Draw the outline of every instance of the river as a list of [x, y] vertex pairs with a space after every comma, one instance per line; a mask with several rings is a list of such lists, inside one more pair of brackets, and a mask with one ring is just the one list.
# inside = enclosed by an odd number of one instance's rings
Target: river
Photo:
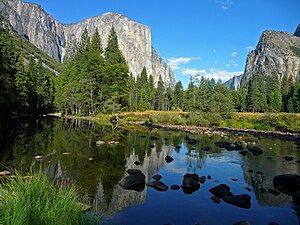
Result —
[[[140, 127], [136, 130], [97, 124], [91, 121], [45, 118], [41, 119], [28, 119], [24, 121], [13, 120], [0, 126], [0, 171], [12, 168], [27, 172], [34, 168], [44, 168], [47, 172], [48, 177], [57, 184], [67, 186], [73, 183], [79, 188], [84, 202], [93, 205], [93, 209], [90, 213], [96, 212], [101, 214], [102, 224], [140, 225], [167, 224], [181, 225], [210, 224], [232, 224], [245, 219], [252, 224], [266, 224], [273, 222], [283, 225], [299, 224], [300, 208], [292, 202], [291, 197], [282, 193], [276, 196], [268, 192], [263, 193], [259, 190], [273, 188], [273, 177], [280, 174], [294, 173], [299, 175], [300, 165], [297, 161], [300, 157], [300, 149], [294, 142], [247, 136], [192, 135], [181, 132], [170, 132]], [[139, 169], [146, 175], [146, 182], [153, 181], [152, 176], [158, 174], [162, 176], [162, 181], [169, 187], [174, 184], [181, 185], [183, 181], [183, 175], [187, 173], [196, 173], [202, 176], [209, 176], [213, 178], [204, 182], [198, 190], [190, 194], [186, 194], [181, 190], [169, 190], [161, 192], [146, 186], [142, 191], [126, 190], [119, 185], [120, 181], [126, 177], [128, 169]], [[234, 194], [248, 194], [251, 198], [251, 207], [246, 209], [223, 202], [217, 204], [210, 199], [211, 195], [209, 189], [220, 184], [227, 184]], [[244, 156], [237, 151], [227, 151], [214, 144], [219, 141], [240, 142], [248, 146], [257, 146], [263, 150], [263, 154], [257, 155], [250, 153]], [[188, 135], [198, 141], [196, 145], [191, 145], [184, 139]], [[164, 160], [167, 155], [172, 156], [175, 160], [169, 164]], [[296, 159], [289, 161], [285, 160], [284, 156], [291, 156]], [[34, 159], [37, 155], [44, 156], [41, 160]], [[158, 140], [151, 141], [150, 136], [156, 136]], [[101, 145], [95, 145], [100, 140], [106, 143]], [[202, 150], [203, 147], [211, 147], [209, 151]], [[135, 165], [135, 161], [139, 161], [141, 165]], [[257, 171], [263, 172], [257, 175]]]

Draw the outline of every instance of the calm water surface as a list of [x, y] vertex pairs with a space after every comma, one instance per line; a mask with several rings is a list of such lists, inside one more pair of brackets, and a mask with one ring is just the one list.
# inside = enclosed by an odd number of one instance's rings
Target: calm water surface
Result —
[[[188, 135], [199, 142], [194, 146], [189, 145], [184, 139], [186, 133], [166, 132], [142, 128], [138, 131], [116, 128], [85, 121], [70, 121], [59, 119], [42, 119], [40, 120], [15, 121], [8, 124], [2, 124], [0, 130], [0, 171], [11, 167], [27, 172], [33, 167], [43, 167], [47, 169], [49, 178], [62, 185], [67, 185], [74, 183], [79, 187], [85, 202], [93, 205], [93, 212], [100, 212], [102, 216], [102, 224], [130, 225], [165, 224], [184, 225], [207, 224], [232, 224], [241, 220], [247, 220], [253, 224], [267, 224], [272, 221], [281, 224], [299, 224], [300, 209], [292, 201], [291, 197], [284, 194], [276, 196], [269, 193], [261, 194], [260, 188], [273, 188], [272, 181], [273, 177], [280, 174], [291, 173], [299, 174], [300, 164], [294, 161], [287, 161], [282, 158], [288, 155], [300, 160], [300, 149], [295, 148], [294, 142], [236, 136], [228, 137], [200, 135]], [[146, 181], [152, 181], [152, 176], [156, 174], [162, 175], [162, 181], [169, 186], [176, 184], [181, 185], [184, 173], [197, 173], [201, 176], [211, 175], [212, 179], [202, 184], [199, 190], [191, 194], [184, 194], [182, 190], [161, 192], [147, 187], [141, 192], [125, 190], [118, 183], [127, 175], [126, 171], [131, 168], [141, 169], [146, 176]], [[223, 202], [216, 204], [210, 199], [211, 195], [208, 189], [222, 183], [229, 185], [233, 194], [249, 194], [251, 198], [251, 208], [247, 209], [240, 208]], [[229, 151], [223, 150], [215, 145], [215, 141], [226, 141], [230, 142], [243, 141], [262, 148], [265, 152], [259, 156], [249, 155], [243, 156], [236, 151]], [[120, 144], [107, 144], [96, 146], [98, 139], [105, 142], [116, 141]], [[172, 156], [175, 160], [168, 164], [163, 159], [168, 155]], [[33, 158], [37, 155], [44, 156], [43, 160], [38, 161]], [[157, 136], [159, 141], [150, 141], [149, 136]], [[211, 151], [202, 151], [201, 147], [212, 147]], [[133, 163], [137, 160], [142, 163], [138, 167]], [[255, 171], [262, 171], [264, 175], [257, 175]], [[237, 178], [239, 181], [233, 181], [229, 178]], [[249, 187], [253, 191], [248, 191], [244, 187]], [[247, 172], [251, 168], [255, 173]], [[169, 138], [165, 142], [162, 138]], [[182, 149], [175, 149], [179, 145]], [[149, 147], [155, 145], [154, 149]]]

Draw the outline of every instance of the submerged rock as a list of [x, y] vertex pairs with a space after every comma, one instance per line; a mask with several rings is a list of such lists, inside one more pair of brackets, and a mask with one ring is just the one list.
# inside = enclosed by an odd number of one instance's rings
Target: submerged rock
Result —
[[172, 185], [171, 184], [170, 189], [175, 190], [179, 190], [180, 188], [180, 186], [178, 185]]
[[187, 173], [182, 177], [187, 178], [191, 178], [197, 181], [197, 183], [200, 179], [199, 175], [196, 173], [193, 174]]
[[174, 159], [170, 156], [166, 156], [165, 159], [166, 162], [169, 163], [173, 161]]
[[188, 173], [183, 176], [184, 177], [182, 186], [180, 187], [182, 188], [184, 193], [187, 194], [191, 194], [196, 191], [200, 188], [200, 184], [199, 183], [200, 179], [199, 175], [195, 173], [194, 174], [190, 174]]
[[222, 203], [221, 202], [221, 199], [220, 198], [216, 196], [213, 196], [209, 198], [213, 199], [211, 200], [218, 204]]
[[218, 197], [223, 198], [225, 196], [230, 196], [234, 195], [230, 192], [230, 187], [228, 185], [224, 184], [221, 184], [219, 185], [209, 189], [210, 192], [214, 195]]
[[253, 155], [258, 155], [263, 154], [263, 150], [260, 148], [256, 146], [254, 147], [249, 147], [248, 150], [249, 151], [253, 153]]
[[243, 151], [239, 151], [240, 154], [245, 156], [246, 154], [247, 156], [247, 151], [245, 150], [241, 150]]
[[154, 136], [150, 136], [150, 138], [149, 139], [153, 141], [155, 140], [159, 140], [160, 139]]
[[124, 178], [119, 184], [122, 188], [130, 190], [140, 191], [144, 190], [145, 184], [145, 175], [142, 173], [135, 173], [137, 174], [132, 174]]
[[229, 204], [237, 206], [237, 207], [246, 208], [246, 209], [251, 207], [251, 197], [247, 194], [243, 194], [241, 195], [237, 195], [225, 196], [222, 198], [224, 202], [228, 203]]
[[291, 194], [300, 190], [300, 176], [296, 174], [282, 174], [284, 175], [279, 175], [274, 177], [273, 180], [273, 184], [274, 188], [286, 194], [291, 195]]
[[189, 144], [193, 145], [197, 144], [197, 141], [194, 139], [189, 139], [188, 142]]
[[295, 203], [299, 205], [300, 205], [300, 190], [298, 191], [297, 191], [292, 194], [292, 198]]
[[295, 159], [294, 157], [290, 156], [286, 156], [283, 158], [287, 161], [291, 161]]
[[199, 179], [199, 182], [202, 184], [204, 184], [206, 180], [206, 177], [205, 176], [201, 176]]
[[166, 185], [161, 181], [155, 180], [157, 181], [150, 182], [146, 184], [146, 186], [151, 187], [158, 191], [166, 191], [168, 190], [168, 186]]
[[138, 161], [135, 161], [134, 164], [138, 166], [138, 165], [142, 164]]
[[191, 194], [198, 190], [199, 190], [200, 186], [199, 182], [196, 186], [186, 185], [181, 185], [181, 187], [184, 193], [187, 194]]
[[157, 174], [157, 175], [152, 176], [152, 177], [154, 180], [158, 180], [162, 179], [162, 176]]

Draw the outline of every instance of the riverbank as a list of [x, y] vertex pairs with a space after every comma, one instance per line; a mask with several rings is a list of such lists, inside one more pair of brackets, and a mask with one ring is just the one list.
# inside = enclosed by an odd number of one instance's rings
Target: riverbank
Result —
[[[215, 134], [225, 136], [229, 134], [232, 135], [244, 136], [249, 135], [256, 137], [265, 137], [273, 139], [289, 140], [294, 141], [300, 141], [300, 114], [276, 113], [235, 113], [228, 119], [219, 118], [218, 115], [210, 115], [197, 113], [193, 113], [170, 111], [146, 111], [144, 112], [131, 112], [121, 113], [117, 115], [111, 115], [83, 116], [68, 115], [68, 116], [63, 117], [69, 119], [79, 119], [95, 121], [106, 124], [110, 124], [111, 119], [116, 116], [119, 116], [118, 126], [129, 127], [138, 126], [142, 126], [150, 128], [155, 128], [172, 131], [179, 131], [197, 134], [206, 134], [211, 135]], [[61, 114], [52, 114], [50, 116], [61, 117]]]
[[229, 135], [244, 136], [265, 137], [267, 138], [284, 140], [295, 141], [300, 141], [300, 133], [294, 133], [275, 131], [252, 130], [248, 129], [225, 128], [214, 127], [212, 128], [207, 127], [191, 126], [178, 125], [160, 124], [152, 124], [150, 125], [146, 123], [140, 122], [128, 122], [129, 124], [133, 124], [141, 126], [147, 126], [145, 127], [160, 129], [170, 131], [176, 131], [185, 132], [193, 134], [199, 134], [216, 135], [225, 136]]

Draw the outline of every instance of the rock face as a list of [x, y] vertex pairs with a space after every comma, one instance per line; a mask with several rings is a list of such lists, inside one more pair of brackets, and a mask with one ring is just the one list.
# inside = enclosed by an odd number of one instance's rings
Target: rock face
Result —
[[175, 83], [175, 79], [171, 68], [165, 63], [152, 46], [152, 41], [151, 30], [149, 27], [136, 22], [120, 14], [111, 12], [95, 17], [86, 19], [80, 22], [71, 24], [62, 24], [48, 14], [38, 5], [30, 3], [26, 3], [18, 0], [0, 0], [0, 10], [5, 18], [7, 18], [10, 26], [15, 31], [29, 40], [29, 41], [55, 59], [61, 62], [65, 59], [72, 57], [76, 51], [78, 45], [83, 32], [86, 28], [91, 36], [98, 27], [104, 48], [107, 45], [108, 35], [113, 25], [118, 36], [119, 46], [128, 64], [131, 73], [136, 77], [140, 74], [145, 65], [148, 74], [152, 74], [156, 83], [160, 75], [167, 86], [173, 87]]
[[294, 34], [294, 36], [300, 37], [300, 24], [299, 24]]
[[255, 73], [259, 72], [266, 76], [270, 75], [275, 71], [281, 78], [286, 75], [294, 80], [300, 80], [300, 56], [296, 54], [293, 48], [300, 50], [300, 38], [286, 32], [270, 31], [264, 31], [255, 50], [251, 51], [248, 55], [244, 75], [241, 83], [244, 84]]
[[222, 84], [233, 90], [237, 90], [240, 89], [241, 82], [243, 75], [242, 73], [240, 76], [235, 76], [229, 80]]

